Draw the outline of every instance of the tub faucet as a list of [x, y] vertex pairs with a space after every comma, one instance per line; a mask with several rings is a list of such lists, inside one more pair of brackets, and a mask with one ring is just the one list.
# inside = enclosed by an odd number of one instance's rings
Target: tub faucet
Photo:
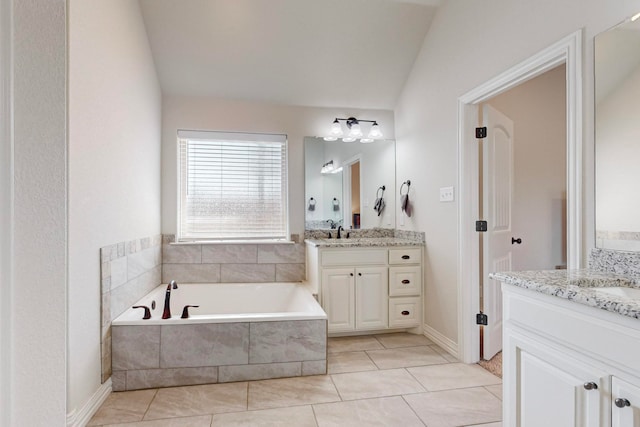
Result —
[[340, 239], [341, 237], [341, 231], [344, 231], [344, 228], [341, 226], [339, 226], [337, 230], [337, 237], [335, 238]]
[[170, 303], [171, 291], [172, 289], [176, 289], [178, 288], [177, 284], [175, 280], [172, 280], [167, 286], [165, 296], [164, 308], [163, 312], [162, 319], [166, 319], [171, 318]]

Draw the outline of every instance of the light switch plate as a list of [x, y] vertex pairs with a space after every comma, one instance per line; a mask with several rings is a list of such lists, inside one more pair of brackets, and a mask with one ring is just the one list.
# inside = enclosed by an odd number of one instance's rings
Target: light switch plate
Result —
[[444, 187], [440, 188], [440, 196], [439, 201], [442, 202], [453, 202], [454, 200], [454, 187], [450, 186], [452, 187]]

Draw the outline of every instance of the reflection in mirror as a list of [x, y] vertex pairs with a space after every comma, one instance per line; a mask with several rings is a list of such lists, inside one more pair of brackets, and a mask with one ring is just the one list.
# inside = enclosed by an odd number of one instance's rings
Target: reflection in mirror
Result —
[[640, 19], [635, 18], [595, 37], [595, 94], [596, 196], [596, 245], [601, 248], [640, 251], [640, 176], [640, 126], [638, 125], [640, 116]]
[[377, 203], [380, 195], [379, 187], [395, 188], [395, 142], [390, 140], [380, 140], [370, 143], [347, 143], [340, 141], [331, 142], [315, 137], [305, 137], [305, 226], [306, 230], [336, 228], [341, 225], [346, 229], [382, 227], [387, 228], [395, 228], [395, 191], [384, 191], [383, 203]]

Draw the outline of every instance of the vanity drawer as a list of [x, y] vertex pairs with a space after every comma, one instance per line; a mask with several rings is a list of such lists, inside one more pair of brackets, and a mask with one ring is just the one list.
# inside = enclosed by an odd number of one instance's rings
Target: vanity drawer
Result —
[[420, 266], [403, 266], [399, 267], [389, 267], [389, 296], [420, 296], [422, 285], [421, 268]]
[[421, 248], [407, 248], [403, 249], [389, 249], [389, 264], [417, 264], [421, 263]]
[[340, 250], [324, 250], [321, 254], [321, 266], [348, 266], [371, 265], [386, 265], [387, 261], [387, 249], [344, 249]]
[[389, 328], [400, 327], [410, 327], [419, 326], [421, 318], [420, 313], [420, 297], [402, 297], [398, 298], [389, 298]]

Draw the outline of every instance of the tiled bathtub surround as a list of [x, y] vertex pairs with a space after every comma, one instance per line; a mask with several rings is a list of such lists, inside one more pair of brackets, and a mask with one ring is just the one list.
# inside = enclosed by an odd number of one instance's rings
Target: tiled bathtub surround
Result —
[[597, 230], [596, 233], [596, 246], [599, 248], [603, 248], [620, 251], [640, 251], [640, 232], [611, 231]]
[[119, 243], [100, 248], [101, 270], [101, 342], [102, 382], [106, 381], [111, 375], [111, 322], [140, 298], [161, 283], [161, 235], [149, 237]]
[[613, 273], [623, 275], [633, 280], [635, 283], [640, 285], [640, 252], [633, 252], [595, 248], [591, 250], [589, 258], [589, 268], [601, 272]]
[[113, 326], [113, 391], [212, 383], [217, 383], [322, 374], [326, 374], [326, 320], [298, 320], [290, 321], [171, 325]]
[[294, 243], [290, 244], [172, 244], [175, 240], [175, 235], [164, 235], [162, 249], [162, 279], [163, 283], [173, 280], [178, 282], [195, 283], [274, 282], [296, 282], [305, 280], [305, 244]]

